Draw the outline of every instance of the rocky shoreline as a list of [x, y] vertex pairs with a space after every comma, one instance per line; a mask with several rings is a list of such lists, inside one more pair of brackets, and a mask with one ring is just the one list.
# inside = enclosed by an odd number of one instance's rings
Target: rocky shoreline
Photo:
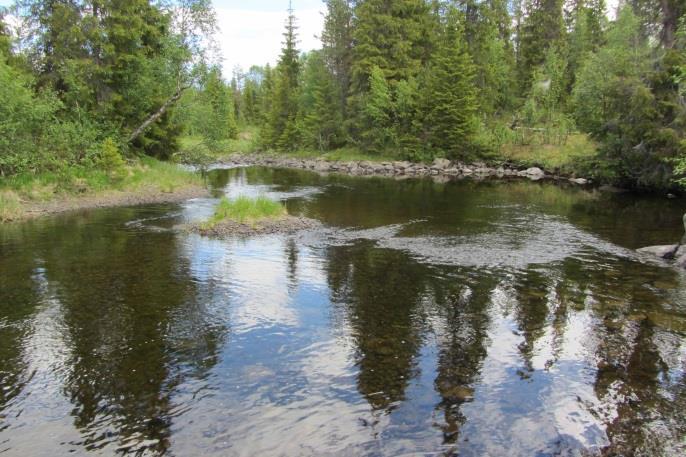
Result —
[[322, 226], [320, 222], [306, 217], [285, 216], [273, 219], [268, 218], [257, 221], [253, 223], [243, 223], [227, 219], [208, 227], [201, 223], [192, 224], [186, 227], [187, 231], [209, 237], [216, 238], [225, 238], [235, 236], [244, 237], [248, 236], [278, 234], [290, 234], [305, 230], [317, 229]]
[[337, 173], [358, 176], [433, 176], [487, 178], [526, 178], [535, 181], [545, 179], [565, 180], [578, 185], [586, 185], [591, 183], [589, 179], [574, 177], [567, 177], [548, 173], [540, 168], [536, 167], [521, 169], [511, 166], [490, 167], [484, 163], [478, 163], [466, 164], [461, 162], [438, 158], [429, 164], [404, 161], [382, 162], [358, 161], [329, 161], [322, 159], [301, 159], [289, 157], [259, 154], [245, 155], [236, 154], [228, 157], [219, 162], [223, 165], [236, 166], [246, 166], [250, 165], [302, 169], [323, 173]]

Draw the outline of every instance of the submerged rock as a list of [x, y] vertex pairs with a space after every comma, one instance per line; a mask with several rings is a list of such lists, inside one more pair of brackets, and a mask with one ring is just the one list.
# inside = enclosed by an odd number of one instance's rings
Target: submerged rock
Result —
[[678, 243], [673, 245], [663, 245], [651, 246], [638, 249], [637, 251], [641, 253], [654, 255], [660, 258], [665, 259], [673, 259], [675, 256], [675, 254], [679, 248]]
[[584, 178], [573, 178], [569, 179], [570, 182], [581, 185], [585, 185], [588, 184], [588, 180]]
[[188, 231], [205, 236], [219, 238], [223, 238], [235, 236], [249, 236], [271, 234], [289, 234], [304, 230], [315, 229], [321, 227], [321, 222], [312, 219], [304, 217], [287, 216], [270, 220], [269, 218], [250, 223], [243, 223], [231, 220], [225, 220], [217, 223], [210, 227], [200, 223], [191, 225], [187, 227]]
[[[682, 268], [686, 268], [686, 233], [679, 244], [652, 246], [638, 249], [637, 251], [642, 253], [651, 254], [663, 259], [669, 260], [673, 260], [676, 265]], [[683, 219], [684, 228], [686, 232], [686, 214], [684, 214]]]

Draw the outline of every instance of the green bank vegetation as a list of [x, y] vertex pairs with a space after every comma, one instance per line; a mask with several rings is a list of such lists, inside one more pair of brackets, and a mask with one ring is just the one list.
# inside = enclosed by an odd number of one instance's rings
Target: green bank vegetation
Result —
[[673, 187], [681, 183], [686, 169], [686, 60], [685, 3], [675, 0], [656, 2], [633, 0], [621, 2], [619, 11], [609, 11], [604, 0], [463, 0], [457, 1], [403, 0], [391, 2], [383, 0], [327, 0], [321, 49], [301, 54], [297, 48], [297, 17], [292, 10], [287, 19], [281, 56], [276, 66], [255, 66], [245, 73], [235, 72], [231, 85], [237, 123], [255, 126], [254, 144], [257, 149], [306, 156], [355, 156], [400, 160], [431, 161], [436, 156], [465, 161], [511, 161], [565, 171], [635, 188], [654, 189]]
[[[224, 76], [212, 51], [216, 22], [210, 0], [153, 2], [145, 0], [47, 2], [40, 0], [19, 0], [10, 10], [0, 9], [0, 173], [3, 213], [11, 214], [32, 194], [43, 198], [132, 186], [141, 181], [158, 179], [140, 169], [156, 169], [148, 159], [206, 165], [227, 152], [273, 152], [335, 160], [397, 160], [430, 161], [439, 156], [462, 161], [511, 162], [544, 167], [635, 188], [656, 189], [686, 184], [686, 7], [681, 0], [626, 0], [611, 15], [604, 0], [327, 0], [321, 48], [303, 54], [298, 48], [296, 12], [288, 13], [282, 51], [277, 65], [256, 66]], [[17, 182], [36, 181], [18, 190]]]
[[216, 206], [213, 216], [202, 226], [207, 230], [224, 221], [229, 221], [249, 224], [253, 224], [266, 219], [277, 219], [287, 215], [286, 207], [279, 202], [270, 199], [264, 196], [260, 196], [253, 198], [245, 196], [240, 196], [234, 199], [229, 199], [224, 196]]
[[[226, 90], [217, 66], [212, 64], [205, 43], [211, 37], [215, 27], [214, 13], [208, 0], [153, 2], [147, 0], [50, 2], [38, 0], [21, 0], [9, 10], [0, 7], [0, 193], [0, 220], [16, 219], [26, 204], [38, 201], [98, 195], [107, 191], [155, 189], [165, 192], [199, 182], [198, 178], [167, 163], [178, 149], [178, 139], [186, 126], [173, 115], [174, 109], [185, 93], [200, 88], [213, 95], [216, 87]], [[218, 105], [215, 116], [205, 116], [206, 123], [222, 133], [228, 126], [211, 123], [232, 110]], [[5, 19], [9, 12], [20, 27], [10, 27]]]
[[67, 200], [85, 197], [110, 196], [123, 193], [152, 195], [157, 194], [170, 194], [180, 190], [204, 185], [202, 177], [195, 173], [191, 173], [180, 168], [175, 164], [158, 160], [150, 157], [143, 157], [129, 163], [122, 163], [115, 168], [104, 169], [85, 167], [70, 167], [60, 172], [24, 173], [11, 176], [0, 181], [0, 221], [4, 222], [22, 219], [27, 208], [34, 207], [56, 200]]

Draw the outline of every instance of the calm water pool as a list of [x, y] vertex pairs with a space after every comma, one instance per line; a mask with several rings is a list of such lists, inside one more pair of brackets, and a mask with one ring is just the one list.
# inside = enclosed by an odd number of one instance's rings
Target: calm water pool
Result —
[[322, 220], [325, 229], [295, 235], [236, 240], [211, 240], [175, 230], [178, 225], [208, 216], [216, 199], [197, 199], [183, 204], [95, 210], [0, 227], [0, 456], [111, 455], [228, 456], [286, 455], [405, 456], [685, 455], [686, 451], [686, 274], [633, 252], [636, 247], [680, 239], [685, 201], [600, 193], [547, 183], [403, 180], [319, 176], [303, 171], [251, 168], [213, 171], [208, 176], [216, 195], [265, 194], [285, 201], [290, 212]]

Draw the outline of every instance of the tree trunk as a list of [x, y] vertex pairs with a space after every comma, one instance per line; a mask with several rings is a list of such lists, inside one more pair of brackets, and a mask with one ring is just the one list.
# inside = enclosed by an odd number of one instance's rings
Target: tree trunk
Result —
[[163, 103], [163, 105], [154, 113], [150, 116], [135, 130], [132, 133], [129, 137], [128, 142], [131, 143], [143, 133], [150, 125], [158, 120], [169, 108], [172, 105], [180, 98], [182, 94], [189, 86], [186, 86], [179, 88], [175, 94]]
[[678, 18], [676, 8], [676, 6], [671, 4], [670, 0], [660, 0], [660, 6], [662, 14], [662, 27], [661, 40], [664, 47], [669, 49], [673, 47], [675, 43], [676, 31], [678, 24]]

